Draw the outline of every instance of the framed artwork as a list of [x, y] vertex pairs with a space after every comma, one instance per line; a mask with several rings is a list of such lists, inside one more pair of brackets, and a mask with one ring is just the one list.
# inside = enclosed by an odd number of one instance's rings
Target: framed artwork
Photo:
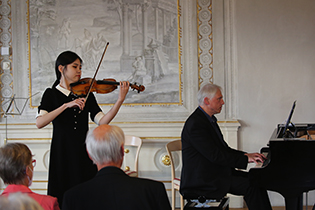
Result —
[[[98, 65], [100, 65], [96, 80], [112, 78], [118, 81], [129, 81], [133, 84], [145, 86], [144, 92], [130, 91], [127, 96], [124, 104], [137, 105], [182, 105], [181, 74], [181, 66], [179, 21], [180, 17], [179, 8], [179, 0], [153, 0], [149, 1], [143, 0], [27, 0], [28, 12], [28, 33], [29, 55], [30, 95], [43, 91], [52, 85], [56, 79], [55, 72], [55, 62], [57, 57], [61, 52], [70, 50], [78, 54], [83, 59], [82, 78], [93, 78]], [[95, 94], [100, 105], [112, 105], [118, 98], [118, 89], [108, 94]], [[30, 107], [35, 107], [39, 105], [42, 94], [38, 94], [30, 100]], [[107, 42], [109, 44], [102, 63], [99, 62]]]

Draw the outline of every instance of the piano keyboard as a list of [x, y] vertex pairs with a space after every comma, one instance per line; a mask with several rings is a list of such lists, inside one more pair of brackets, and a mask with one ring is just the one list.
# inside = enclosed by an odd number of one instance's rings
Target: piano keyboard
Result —
[[264, 167], [269, 164], [270, 160], [270, 153], [266, 152], [261, 153], [267, 158], [264, 162], [260, 162], [256, 164], [255, 168], [260, 168]]

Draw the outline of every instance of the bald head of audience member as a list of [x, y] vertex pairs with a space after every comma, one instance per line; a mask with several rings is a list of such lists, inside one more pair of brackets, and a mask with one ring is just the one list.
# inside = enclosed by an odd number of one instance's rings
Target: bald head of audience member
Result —
[[97, 127], [93, 130], [89, 131], [86, 138], [86, 146], [88, 154], [91, 159], [97, 166], [98, 170], [102, 169], [103, 167], [110, 166], [115, 166], [119, 168], [121, 167], [123, 161], [125, 137], [124, 133], [121, 128], [117, 126], [104, 124]]

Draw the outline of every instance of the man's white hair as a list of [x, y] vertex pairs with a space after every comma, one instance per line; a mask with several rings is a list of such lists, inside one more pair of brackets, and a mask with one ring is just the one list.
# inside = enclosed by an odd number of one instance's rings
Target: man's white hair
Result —
[[214, 97], [218, 90], [222, 91], [222, 88], [220, 86], [213, 84], [207, 84], [203, 86], [198, 92], [197, 96], [198, 104], [199, 106], [204, 105], [204, 98], [209, 97], [207, 98], [212, 99]]
[[93, 130], [89, 130], [89, 131], [86, 138], [86, 147], [89, 154], [91, 158], [95, 164], [102, 164], [106, 163], [111, 162], [117, 163], [119, 161], [123, 158], [123, 154], [121, 150], [121, 146], [124, 145], [125, 141], [125, 137], [124, 133], [120, 127], [114, 125], [109, 127], [111, 128], [106, 132], [104, 132], [104, 135], [100, 137], [96, 138], [94, 134]]

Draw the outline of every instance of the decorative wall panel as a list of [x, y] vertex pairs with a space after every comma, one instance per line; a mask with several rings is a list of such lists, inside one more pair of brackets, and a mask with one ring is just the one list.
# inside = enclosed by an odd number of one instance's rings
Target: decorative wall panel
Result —
[[197, 14], [198, 36], [198, 53], [199, 83], [199, 87], [205, 84], [209, 83], [213, 83], [213, 46], [212, 41], [213, 43], [212, 36], [212, 1], [206, 0], [199, 0], [197, 7]]
[[0, 73], [1, 89], [1, 104], [4, 104], [0, 111], [2, 111], [8, 107], [8, 103], [5, 103], [9, 101], [13, 94], [13, 83], [12, 70], [11, 66], [12, 57], [10, 54], [12, 34], [11, 21], [11, 1], [9, 0], [4, 0], [1, 2], [0, 9], [0, 29], [1, 27], [0, 34], [0, 40], [1, 52], [0, 59], [1, 69]]

